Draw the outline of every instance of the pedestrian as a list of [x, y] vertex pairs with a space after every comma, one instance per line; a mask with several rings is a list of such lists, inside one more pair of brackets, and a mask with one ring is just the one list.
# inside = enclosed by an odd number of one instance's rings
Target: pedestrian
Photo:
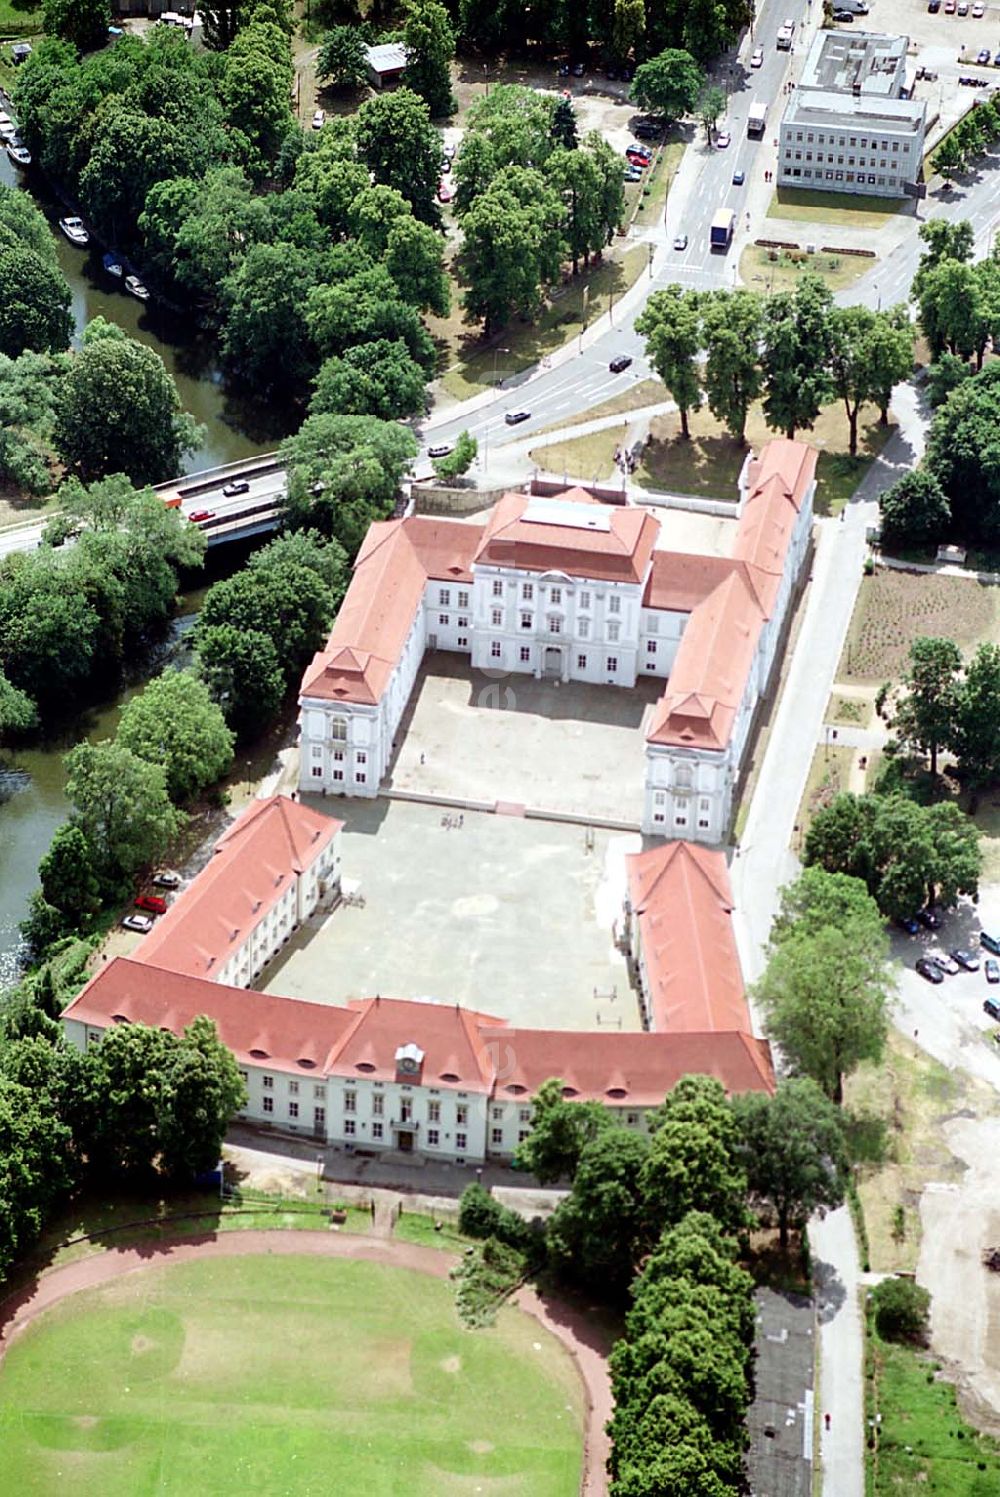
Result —
[[425, 754], [421, 751], [420, 758], [420, 766], [423, 767], [425, 763]]
[[824, 1414], [825, 1425], [826, 1431], [829, 1432], [831, 1427], [831, 1416], [828, 1412]]

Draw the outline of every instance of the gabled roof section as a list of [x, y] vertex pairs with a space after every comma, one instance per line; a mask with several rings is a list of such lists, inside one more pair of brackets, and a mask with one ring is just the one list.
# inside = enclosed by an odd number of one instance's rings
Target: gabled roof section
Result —
[[561, 572], [574, 577], [635, 584], [644, 580], [659, 530], [659, 521], [639, 507], [604, 506], [579, 489], [543, 499], [514, 492], [506, 493], [493, 508], [475, 558], [478, 563], [537, 572]]
[[653, 1029], [658, 1032], [752, 1031], [731, 917], [733, 902], [725, 855], [699, 845], [680, 841], [666, 843], [627, 858], [629, 897], [637, 919], [648, 984]]
[[393, 1080], [396, 1076], [396, 1052], [400, 1045], [416, 1040], [424, 1054], [420, 1082], [425, 1086], [489, 1093], [496, 1063], [488, 1042], [494, 1029], [505, 1029], [505, 1021], [499, 1017], [467, 1009], [454, 1004], [380, 997], [352, 1001], [349, 1007], [351, 1022], [330, 1062], [330, 1073], [350, 1078], [363, 1074], [377, 1080]]
[[212, 980], [252, 931], [340, 831], [343, 822], [318, 813], [281, 795], [252, 802], [218, 841], [211, 860], [137, 946], [133, 961]]
[[118, 957], [102, 967], [65, 1010], [62, 1017], [105, 1029], [115, 1022], [139, 1023], [179, 1034], [198, 1016], [207, 1015], [215, 1022], [220, 1038], [241, 1063], [278, 1068], [319, 1078], [325, 1074], [331, 1055], [354, 1020], [348, 1010], [229, 987], [149, 963]]
[[737, 566], [732, 559], [727, 557], [681, 553], [657, 548], [652, 554], [651, 567], [642, 599], [644, 608], [686, 613], [691, 613]]

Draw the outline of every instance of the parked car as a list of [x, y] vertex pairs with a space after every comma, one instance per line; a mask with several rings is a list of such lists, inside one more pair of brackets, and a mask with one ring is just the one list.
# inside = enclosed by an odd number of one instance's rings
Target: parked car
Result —
[[453, 197], [453, 193], [448, 183], [442, 180], [439, 184], [437, 192], [437, 196], [440, 203], [445, 204], [450, 203]]
[[969, 5], [968, 0], [958, 0], [957, 9], [957, 15], [961, 17], [967, 16], [969, 12]]
[[941, 918], [938, 912], [931, 907], [925, 907], [917, 912], [917, 919], [923, 927], [929, 930], [935, 930], [940, 928], [941, 922]]
[[979, 970], [980, 962], [978, 957], [963, 948], [954, 948], [949, 952], [952, 958], [960, 968], [970, 972]]
[[652, 152], [647, 148], [633, 143], [628, 146], [625, 153], [627, 158], [635, 163], [648, 166], [652, 159]]
[[836, 23], [841, 25], [853, 23], [855, 17], [853, 12], [840, 9], [832, 11], [832, 20]]
[[609, 362], [609, 371], [616, 374], [622, 372], [632, 364], [633, 360], [631, 356], [625, 355], [618, 355]]
[[720, 149], [727, 149], [731, 142], [731, 133], [727, 130], [723, 129], [718, 131], [715, 139], [716, 147]]
[[456, 145], [453, 143], [446, 143], [443, 147], [443, 155], [445, 159], [452, 160], [456, 153]]
[[733, 172], [732, 181], [733, 185], [738, 186], [742, 186], [745, 182], [745, 171], [742, 169], [738, 169]]
[[979, 938], [980, 946], [995, 955], [1000, 956], [1000, 938], [996, 937], [985, 931], [981, 931]]
[[944, 0], [944, 4], [943, 8], [945, 14], [954, 14], [956, 9], [956, 0]]
[[1000, 963], [996, 959], [991, 957], [986, 959], [984, 963], [984, 972], [987, 982], [994, 984], [1000, 982]]
[[688, 236], [685, 232], [676, 236], [674, 240], [673, 247], [675, 251], [685, 251], [688, 245]]
[[32, 46], [27, 43], [17, 43], [12, 46], [11, 51], [11, 55], [14, 66], [18, 66], [25, 62], [32, 53]]
[[146, 915], [142, 915], [130, 914], [121, 921], [123, 928], [141, 933], [147, 933], [153, 928], [153, 921], [151, 917]]
[[939, 12], [941, 7], [941, 0], [928, 0], [928, 5], [927, 7], [928, 13], [935, 14]]
[[452, 168], [452, 158], [443, 155], [440, 169], [442, 174], [446, 175], [450, 173]]
[[1000, 67], [1000, 49], [994, 54], [993, 61], [993, 67]]
[[582, 77], [585, 72], [585, 65], [583, 62], [579, 62], [574, 64], [571, 70], [573, 76], [577, 78]]
[[650, 121], [639, 121], [633, 127], [633, 133], [641, 139], [654, 140], [659, 140], [663, 133], [662, 127]]
[[996, 1021], [1000, 1021], [1000, 1004], [989, 998], [983, 1001], [983, 1008], [987, 1015]]
[[971, 9], [971, 14], [974, 19], [982, 19], [985, 13], [985, 7], [982, 0], [976, 0]]
[[321, 130], [325, 123], [325, 111], [322, 109], [316, 109], [312, 117], [311, 126], [312, 130]]
[[758, 47], [751, 53], [750, 66], [753, 70], [759, 68], [763, 65], [764, 56], [762, 48]]
[[160, 895], [140, 894], [134, 901], [135, 907], [155, 915], [160, 915], [165, 913], [168, 907], [166, 899]]
[[182, 882], [180, 874], [172, 870], [162, 870], [153, 876], [152, 883], [157, 887], [167, 888], [171, 889], [178, 888]]
[[224, 497], [234, 497], [239, 495], [248, 493], [250, 488], [249, 480], [243, 479], [234, 479], [225, 485], [222, 492]]
[[635, 184], [642, 181], [643, 174], [640, 168], [633, 165], [628, 165], [623, 172], [623, 179], [626, 183]]
[[531, 411], [524, 409], [509, 411], [505, 414], [505, 423], [509, 426], [513, 426], [530, 419]]
[[911, 936], [917, 934], [920, 928], [918, 921], [914, 916], [901, 916], [896, 919], [896, 925], [901, 929]]
[[929, 954], [928, 959], [935, 963], [945, 975], [956, 975], [961, 969], [958, 964], [951, 956], [941, 952], [936, 952]]
[[915, 962], [915, 971], [935, 986], [944, 982], [944, 974], [936, 963], [929, 959], [922, 957]]
[[428, 456], [432, 459], [438, 459], [448, 456], [453, 450], [453, 444], [446, 443], [433, 446], [428, 448]]
[[985, 66], [990, 64], [991, 58], [991, 53], [989, 48], [982, 48], [977, 54], [976, 60], [978, 65]]

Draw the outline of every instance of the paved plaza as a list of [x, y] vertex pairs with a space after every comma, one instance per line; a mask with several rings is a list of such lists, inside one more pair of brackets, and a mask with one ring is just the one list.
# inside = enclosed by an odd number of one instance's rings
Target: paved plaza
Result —
[[663, 679], [640, 679], [633, 688], [535, 679], [527, 674], [488, 675], [472, 668], [464, 658], [442, 652], [427, 654], [399, 732], [388, 788], [482, 803], [504, 802], [580, 817], [606, 819], [638, 827], [642, 813], [645, 772], [643, 717], [664, 691]]
[[389, 800], [365, 801], [305, 799], [308, 804], [344, 820], [342, 868], [348, 902], [305, 923], [264, 975], [263, 991], [336, 1005], [360, 996], [429, 997], [491, 1012], [517, 1026], [587, 1029], [603, 1028], [638, 1030], [641, 1026], [624, 959], [614, 945], [612, 923], [620, 917], [625, 885], [624, 855], [641, 847], [638, 834], [589, 832], [581, 826], [465, 811], [460, 825], [444, 826], [445, 813], [435, 806]]

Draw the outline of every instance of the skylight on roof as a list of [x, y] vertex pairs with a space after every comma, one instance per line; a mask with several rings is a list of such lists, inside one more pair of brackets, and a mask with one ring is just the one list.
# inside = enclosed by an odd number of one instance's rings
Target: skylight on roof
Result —
[[611, 527], [610, 511], [597, 505], [541, 498], [531, 498], [523, 513], [522, 520], [527, 523], [539, 524], [608, 533]]

